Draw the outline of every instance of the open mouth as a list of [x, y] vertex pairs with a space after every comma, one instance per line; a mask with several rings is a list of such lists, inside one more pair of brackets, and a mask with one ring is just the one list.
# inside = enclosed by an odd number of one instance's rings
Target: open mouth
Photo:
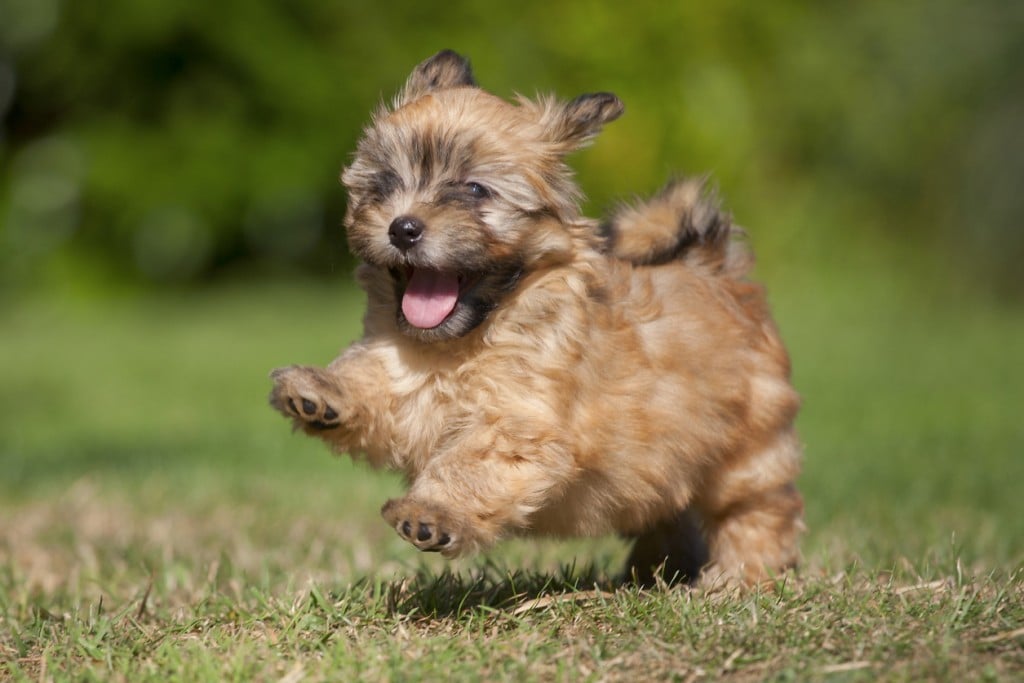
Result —
[[403, 333], [425, 342], [441, 341], [461, 337], [481, 324], [503, 299], [514, 291], [524, 272], [518, 262], [493, 265], [486, 270], [462, 272], [406, 265], [389, 268], [398, 307], [398, 327]]
[[459, 273], [423, 268], [409, 267], [406, 271], [407, 284], [402, 295], [401, 310], [409, 324], [420, 329], [430, 329], [438, 327], [453, 314], [463, 293], [472, 286], [480, 277], [469, 277]]

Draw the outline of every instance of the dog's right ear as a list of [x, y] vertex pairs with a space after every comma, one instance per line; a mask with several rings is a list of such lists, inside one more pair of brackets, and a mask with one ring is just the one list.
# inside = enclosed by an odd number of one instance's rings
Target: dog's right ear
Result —
[[400, 93], [396, 96], [393, 105], [396, 109], [432, 91], [455, 87], [476, 87], [478, 83], [474, 79], [469, 61], [452, 50], [444, 50], [421, 63], [414, 69]]

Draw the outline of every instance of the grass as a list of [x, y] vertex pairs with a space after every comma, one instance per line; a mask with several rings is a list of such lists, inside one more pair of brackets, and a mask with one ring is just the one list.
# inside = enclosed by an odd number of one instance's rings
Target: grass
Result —
[[616, 539], [506, 544], [486, 557], [452, 563], [415, 553], [378, 519], [379, 504], [399, 488], [397, 480], [328, 456], [320, 444], [296, 435], [265, 406], [269, 368], [292, 362], [324, 362], [358, 333], [360, 300], [341, 286], [284, 285], [97, 300], [47, 297], [10, 303], [0, 311], [0, 677], [21, 680], [712, 680], [1018, 680], [1024, 676], [1024, 453], [1024, 362], [1024, 314], [966, 297], [931, 302], [890, 278], [850, 279], [774, 276], [771, 296], [795, 362], [795, 380], [806, 402], [799, 426], [808, 448], [804, 490], [810, 526], [802, 571], [759, 593], [702, 595], [664, 587], [642, 592], [613, 583], [627, 548]]

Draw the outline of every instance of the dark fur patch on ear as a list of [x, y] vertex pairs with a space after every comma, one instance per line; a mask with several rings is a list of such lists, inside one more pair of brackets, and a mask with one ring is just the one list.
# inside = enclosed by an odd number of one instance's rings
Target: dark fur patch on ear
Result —
[[601, 129], [604, 124], [620, 117], [624, 111], [624, 105], [618, 97], [608, 91], [581, 95], [566, 104], [559, 120], [552, 134], [556, 141], [569, 143], [572, 147], [579, 147], [590, 141]]
[[470, 63], [466, 58], [451, 50], [443, 50], [419, 65], [416, 70], [430, 89], [461, 86], [476, 86]]
[[452, 50], [443, 50], [418, 65], [413, 71], [395, 102], [396, 107], [401, 106], [429, 92], [454, 87], [476, 87], [476, 83], [468, 60]]
[[591, 128], [616, 119], [621, 116], [624, 111], [624, 105], [616, 95], [606, 92], [600, 92], [580, 95], [569, 103], [566, 109], [566, 115], [581, 128]]

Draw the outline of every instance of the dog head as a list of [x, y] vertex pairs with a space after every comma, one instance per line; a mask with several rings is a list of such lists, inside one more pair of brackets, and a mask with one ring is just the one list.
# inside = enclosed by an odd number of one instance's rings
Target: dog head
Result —
[[579, 192], [563, 157], [588, 143], [606, 123], [621, 115], [624, 105], [611, 93], [586, 94], [568, 102], [547, 98], [509, 103], [477, 87], [467, 60], [446, 50], [418, 65], [390, 107], [379, 109], [358, 145], [354, 160], [341, 174], [349, 199], [345, 222], [351, 250], [364, 262], [362, 278], [370, 294], [370, 308], [387, 308], [401, 333], [428, 342], [461, 337], [482, 323], [529, 271], [570, 259], [574, 246], [569, 226], [579, 221]]

